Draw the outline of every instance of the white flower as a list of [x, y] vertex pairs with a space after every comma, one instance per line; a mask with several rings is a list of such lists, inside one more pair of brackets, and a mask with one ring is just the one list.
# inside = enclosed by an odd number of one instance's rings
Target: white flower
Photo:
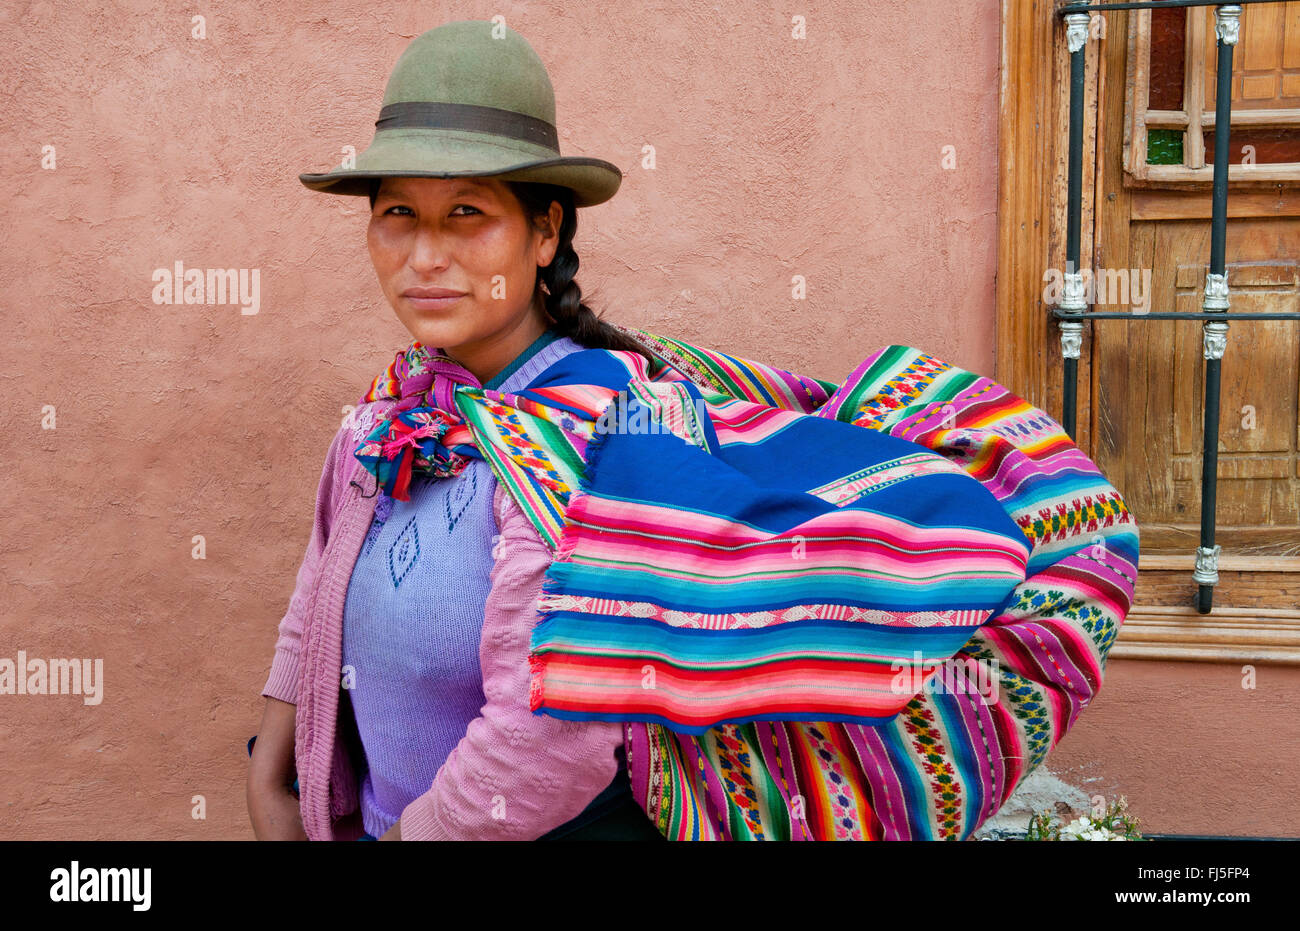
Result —
[[1077, 837], [1081, 835], [1091, 827], [1091, 823], [1085, 818], [1078, 818], [1062, 828], [1062, 834]]
[[1086, 839], [1091, 840], [1106, 841], [1112, 839], [1115, 835], [1107, 828], [1103, 826], [1097, 826], [1087, 832]]
[[1104, 825], [1097, 824], [1085, 817], [1079, 817], [1062, 828], [1059, 836], [1061, 840], [1103, 841], [1117, 839], [1116, 835]]

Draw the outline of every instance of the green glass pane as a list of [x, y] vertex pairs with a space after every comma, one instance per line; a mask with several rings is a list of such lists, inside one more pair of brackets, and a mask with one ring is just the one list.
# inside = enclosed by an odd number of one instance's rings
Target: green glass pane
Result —
[[1163, 165], [1183, 165], [1183, 134], [1182, 130], [1153, 129], [1148, 131], [1148, 142], [1147, 163]]

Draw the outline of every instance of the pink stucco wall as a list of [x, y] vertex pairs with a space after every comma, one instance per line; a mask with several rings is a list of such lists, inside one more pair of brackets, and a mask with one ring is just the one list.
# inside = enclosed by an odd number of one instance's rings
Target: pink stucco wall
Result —
[[1163, 662], [1112, 659], [1101, 691], [1074, 728], [1048, 757], [1047, 768], [1064, 782], [1111, 801], [1124, 794], [1145, 833], [1300, 838], [1300, 809], [1294, 803], [1294, 761], [1300, 741], [1300, 719], [1295, 712], [1300, 686], [1300, 668], [1272, 665], [1255, 665], [1253, 681], [1245, 677], [1241, 663]]
[[[450, 19], [502, 16], [531, 41], [552, 72], [564, 152], [605, 157], [626, 172], [616, 199], [579, 215], [580, 284], [607, 318], [837, 380], [876, 346], [904, 341], [981, 372], [993, 372], [999, 4], [910, 0], [905, 4], [816, 3], [803, 7], [808, 38], [792, 40], [790, 12], [735, 2], [645, 8], [621, 3], [174, 3], [19, 3], [0, 5], [4, 43], [0, 173], [6, 185], [0, 288], [8, 331], [0, 346], [6, 396], [1, 422], [11, 471], [0, 516], [0, 655], [102, 658], [104, 699], [91, 707], [76, 696], [0, 696], [0, 745], [10, 749], [0, 787], [0, 838], [250, 838], [244, 802], [245, 740], [256, 728], [275, 634], [310, 527], [312, 496], [325, 449], [347, 406], [408, 337], [382, 299], [365, 252], [363, 202], [307, 192], [295, 175], [336, 165], [346, 145], [367, 145], [389, 68], [412, 36]], [[154, 304], [152, 271], [175, 266], [257, 269], [261, 300], [256, 315], [232, 305]], [[1080, 733], [1126, 727], [1126, 702], [1090, 711]], [[806, 277], [808, 299], [791, 301], [791, 276]], [[192, 38], [193, 15], [205, 16], [206, 38]], [[645, 146], [654, 146], [656, 168], [642, 168]], [[195, 536], [203, 536], [206, 559], [192, 558]], [[194, 818], [195, 795], [204, 797], [206, 818]]]

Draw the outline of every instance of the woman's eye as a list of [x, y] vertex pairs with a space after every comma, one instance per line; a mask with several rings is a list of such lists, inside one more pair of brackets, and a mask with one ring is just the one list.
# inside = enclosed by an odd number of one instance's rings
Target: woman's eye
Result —
[[[384, 210], [384, 215], [414, 216], [414, 212], [410, 207], [403, 205], [395, 205]], [[454, 207], [452, 215], [466, 216], [483, 213], [479, 209], [467, 204], [459, 204]], [[473, 212], [458, 214], [454, 212], [462, 209]]]

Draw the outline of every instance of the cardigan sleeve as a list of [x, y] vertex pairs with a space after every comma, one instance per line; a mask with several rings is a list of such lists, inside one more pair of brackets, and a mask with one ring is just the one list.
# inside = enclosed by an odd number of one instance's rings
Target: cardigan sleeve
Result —
[[357, 462], [351, 454], [360, 441], [357, 436], [374, 413], [366, 406], [336, 432], [326, 456], [316, 494], [312, 531], [298, 571], [295, 586], [287, 609], [278, 626], [278, 635], [270, 672], [261, 695], [297, 705], [299, 684], [299, 648], [303, 629], [314, 602], [318, 578], [333, 521], [342, 502], [351, 463]]
[[486, 703], [435, 776], [429, 791], [413, 800], [400, 815], [402, 840], [533, 840], [578, 815], [613, 780], [617, 770], [615, 751], [623, 742], [623, 725], [613, 722], [568, 721], [532, 713], [529, 708], [530, 669], [528, 657], [542, 581], [553, 556], [512, 497], [498, 484], [493, 498], [499, 534], [480, 644], [480, 659]]

